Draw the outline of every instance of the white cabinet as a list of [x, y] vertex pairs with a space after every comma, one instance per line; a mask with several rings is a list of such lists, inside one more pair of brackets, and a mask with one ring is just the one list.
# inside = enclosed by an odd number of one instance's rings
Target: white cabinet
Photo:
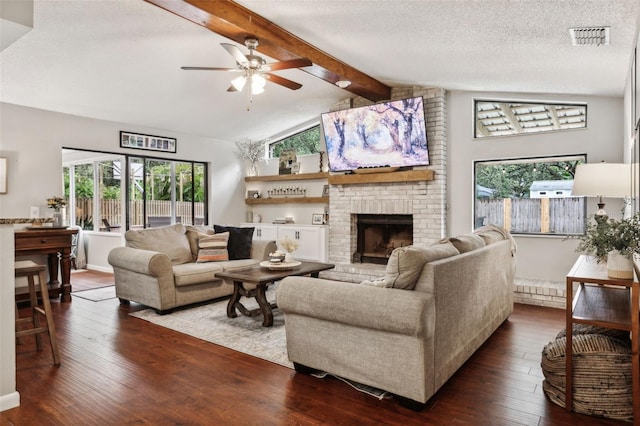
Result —
[[327, 227], [318, 225], [283, 225], [278, 227], [278, 242], [286, 237], [298, 242], [298, 249], [293, 253], [295, 259], [313, 261], [326, 262], [328, 257], [328, 248], [326, 235], [327, 233]]
[[255, 223], [242, 223], [241, 226], [244, 227], [254, 227], [253, 239], [255, 240], [278, 241], [278, 226], [276, 225]]
[[328, 242], [327, 238], [328, 226], [324, 225], [285, 225], [250, 223], [242, 223], [241, 227], [254, 227], [254, 239], [259, 240], [272, 240], [277, 242], [287, 237], [298, 242], [298, 247], [292, 256], [299, 260], [303, 260], [323, 262], [327, 262], [328, 258]]

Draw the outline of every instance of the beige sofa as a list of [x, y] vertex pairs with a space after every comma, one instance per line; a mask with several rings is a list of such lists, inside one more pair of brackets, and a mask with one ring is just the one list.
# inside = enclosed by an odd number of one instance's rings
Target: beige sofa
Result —
[[[116, 294], [124, 304], [133, 301], [149, 306], [164, 314], [177, 307], [229, 295], [233, 292], [233, 286], [216, 277], [216, 273], [225, 270], [244, 268], [268, 259], [268, 254], [276, 250], [275, 241], [251, 241], [252, 228], [232, 228], [250, 239], [244, 242], [247, 254], [250, 249], [250, 258], [198, 263], [199, 241], [201, 237], [214, 235], [214, 229], [203, 226], [187, 226], [178, 224], [169, 226], [139, 230], [130, 230], [125, 233], [126, 247], [115, 248], [109, 253], [108, 260], [114, 270]], [[233, 231], [228, 242], [230, 250], [234, 235]], [[232, 253], [229, 249], [229, 257], [233, 259]]]
[[394, 250], [388, 263], [384, 278], [364, 285], [305, 277], [288, 277], [279, 284], [276, 295], [278, 307], [284, 312], [288, 355], [298, 372], [322, 371], [395, 394], [403, 405], [418, 410], [433, 395], [508, 317], [513, 309], [513, 282], [516, 264], [514, 243], [507, 231], [491, 226], [480, 229], [479, 233], [455, 237], [426, 248], [406, 247]]

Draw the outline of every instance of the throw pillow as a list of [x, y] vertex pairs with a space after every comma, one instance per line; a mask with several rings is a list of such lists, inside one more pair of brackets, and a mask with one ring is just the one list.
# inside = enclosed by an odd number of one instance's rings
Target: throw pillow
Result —
[[474, 234], [479, 235], [484, 240], [486, 245], [489, 245], [502, 240], [509, 238], [509, 233], [503, 228], [493, 225], [486, 225], [481, 227], [474, 230]]
[[465, 253], [469, 251], [483, 247], [486, 245], [484, 239], [478, 235], [474, 234], [467, 234], [449, 238], [449, 240], [455, 247], [460, 253]]
[[203, 236], [198, 239], [198, 244], [199, 248], [196, 262], [201, 263], [223, 261], [229, 260], [229, 256], [227, 248], [230, 232], [225, 232], [212, 235], [203, 234]]
[[199, 238], [210, 235], [214, 235], [214, 230], [211, 228], [206, 226], [202, 226], [186, 225], [187, 232], [186, 233], [189, 243], [192, 255], [193, 261], [197, 259], [199, 249], [198, 244]]
[[229, 260], [245, 259], [249, 259], [251, 255], [252, 240], [254, 231], [254, 227], [249, 227], [245, 228], [228, 226], [214, 225], [215, 233], [229, 232], [230, 235], [228, 244]]
[[411, 246], [396, 248], [392, 253], [389, 259], [385, 273], [385, 287], [413, 290], [425, 264], [429, 262], [453, 256], [460, 253], [450, 242], [443, 242], [434, 244], [425, 248]]

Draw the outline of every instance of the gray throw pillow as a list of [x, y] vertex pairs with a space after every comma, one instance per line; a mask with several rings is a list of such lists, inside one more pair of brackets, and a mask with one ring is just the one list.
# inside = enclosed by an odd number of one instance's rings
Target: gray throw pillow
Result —
[[474, 234], [478, 235], [484, 240], [486, 245], [489, 245], [502, 240], [509, 238], [509, 232], [503, 228], [499, 227], [495, 225], [485, 225], [475, 230]]
[[393, 251], [389, 259], [385, 273], [384, 281], [385, 287], [413, 290], [425, 264], [429, 262], [457, 255], [459, 252], [449, 241], [443, 241], [424, 248], [420, 247], [410, 246], [398, 248]]
[[449, 240], [455, 247], [460, 253], [465, 253], [469, 251], [474, 250], [486, 246], [485, 240], [478, 235], [474, 234], [467, 234], [449, 238]]

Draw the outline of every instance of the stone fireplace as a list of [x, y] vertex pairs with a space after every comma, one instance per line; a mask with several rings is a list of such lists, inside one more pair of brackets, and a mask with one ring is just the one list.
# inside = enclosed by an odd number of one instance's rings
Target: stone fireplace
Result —
[[356, 249], [353, 259], [353, 263], [370, 263], [386, 265], [389, 257], [393, 250], [398, 247], [408, 246], [413, 243], [413, 220], [412, 215], [387, 215], [357, 214], [355, 216], [357, 233], [356, 238], [357, 242]]
[[[375, 182], [375, 178], [364, 177], [351, 183], [330, 178], [329, 231], [329, 262], [336, 265], [335, 269], [322, 273], [323, 277], [344, 281], [359, 282], [365, 279], [375, 279], [383, 276], [386, 263], [386, 259], [381, 264], [354, 262], [354, 256], [358, 251], [358, 230], [357, 215], [400, 215], [412, 217], [412, 244], [426, 246], [446, 236], [446, 101], [444, 89], [412, 87], [392, 90], [392, 100], [422, 95], [424, 100], [430, 165], [423, 167], [415, 167], [414, 171], [425, 170], [434, 171], [433, 180], [403, 180], [400, 172], [394, 173], [399, 179], [387, 178]], [[345, 103], [337, 106], [334, 110], [367, 105], [371, 102], [358, 98], [356, 104]]]

